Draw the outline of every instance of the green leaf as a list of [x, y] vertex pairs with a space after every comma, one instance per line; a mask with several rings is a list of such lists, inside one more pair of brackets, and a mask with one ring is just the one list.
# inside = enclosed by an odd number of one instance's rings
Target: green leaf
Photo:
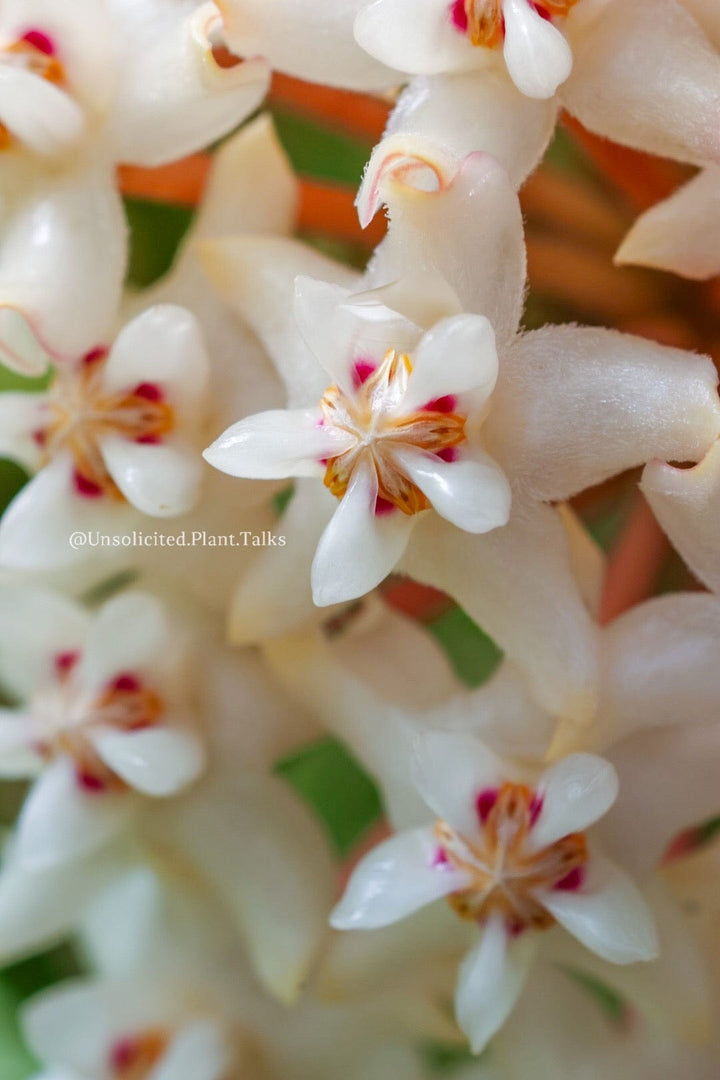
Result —
[[17, 1016], [19, 997], [15, 990], [8, 984], [4, 976], [0, 980], [0, 1075], [3, 1080], [25, 1080], [37, 1070], [37, 1064], [24, 1045], [18, 1025]]
[[496, 645], [470, 618], [460, 607], [454, 606], [427, 625], [428, 629], [446, 652], [459, 678], [469, 686], [477, 686], [486, 681], [498, 666], [502, 658], [502, 653]]
[[295, 170], [302, 174], [309, 175], [321, 180], [351, 185], [355, 188], [359, 185], [370, 151], [369, 145], [364, 145], [338, 131], [321, 127], [312, 121], [290, 110], [274, 108], [273, 116], [279, 136]]

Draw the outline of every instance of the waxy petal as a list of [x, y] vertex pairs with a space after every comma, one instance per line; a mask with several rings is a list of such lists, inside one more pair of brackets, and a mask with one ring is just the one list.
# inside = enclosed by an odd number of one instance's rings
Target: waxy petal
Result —
[[540, 703], [552, 713], [588, 720], [594, 715], [597, 672], [597, 638], [573, 577], [564, 530], [557, 514], [548, 508], [527, 503], [515, 491], [508, 525], [483, 535], [471, 535], [438, 520], [434, 515], [419, 523], [401, 566], [414, 578], [449, 593], [525, 672]]
[[434, 863], [438, 845], [431, 828], [419, 828], [400, 833], [379, 845], [363, 859], [353, 873], [341, 901], [334, 909], [330, 918], [331, 925], [337, 929], [374, 929], [389, 925], [407, 916], [434, 901], [470, 885], [470, 876], [447, 865]]
[[413, 367], [402, 407], [409, 412], [441, 397], [474, 391], [474, 400], [485, 401], [491, 394], [497, 381], [498, 363], [492, 326], [484, 316], [461, 315], [443, 319], [432, 327], [422, 338], [413, 356]]
[[473, 449], [453, 462], [445, 462], [436, 455], [410, 450], [403, 450], [395, 455], [410, 478], [427, 497], [438, 514], [459, 528], [475, 534], [485, 533], [506, 525], [509, 519], [512, 497], [510, 486], [501, 469], [491, 457], [479, 450]]
[[20, 863], [29, 869], [41, 869], [82, 857], [104, 845], [125, 826], [133, 810], [133, 799], [126, 793], [117, 794], [100, 791], [87, 792], [83, 789], [74, 764], [70, 758], [61, 755], [47, 767], [30, 790], [19, 816], [14, 854]]
[[471, 838], [479, 832], [481, 823], [477, 808], [477, 798], [484, 790], [497, 788], [507, 777], [507, 770], [502, 761], [475, 736], [458, 732], [428, 732], [413, 739], [413, 778], [423, 799], [435, 814], [446, 821], [462, 835]]
[[478, 51], [473, 48], [467, 38], [452, 25], [447, 0], [428, 0], [420, 5], [409, 0], [368, 0], [360, 9], [354, 23], [354, 33], [358, 44], [381, 63], [404, 72], [429, 75], [440, 74], [474, 66], [478, 60]]
[[384, 284], [408, 274], [427, 273], [441, 275], [455, 292], [465, 311], [486, 316], [494, 329], [499, 353], [517, 329], [524, 299], [526, 264], [520, 208], [508, 176], [497, 162], [487, 154], [473, 153], [458, 168], [455, 162], [428, 162], [437, 177], [437, 190], [425, 190], [406, 181], [401, 168], [396, 175], [391, 160], [387, 169], [381, 168], [375, 182], [377, 190], [372, 202], [373, 206], [387, 205], [390, 221], [389, 235], [379, 248], [365, 278], [375, 285]]
[[578, 891], [557, 890], [538, 892], [538, 898], [559, 923], [590, 950], [611, 963], [626, 964], [656, 959], [658, 952], [658, 940], [651, 911], [641, 893], [628, 875], [613, 863], [593, 852], [587, 865], [586, 878]]
[[567, 756], [544, 772], [537, 785], [537, 793], [542, 802], [541, 810], [528, 839], [528, 846], [536, 850], [550, 846], [564, 837], [576, 832], [582, 832], [606, 814], [617, 798], [619, 785], [617, 775], [611, 763], [593, 755], [577, 753]]
[[353, 445], [354, 440], [351, 434], [324, 423], [319, 409], [270, 411], [252, 416], [233, 425], [202, 454], [212, 466], [234, 476], [260, 478], [284, 478], [304, 476], [322, 476], [325, 469], [324, 460], [343, 454]]
[[521, 91], [531, 98], [544, 99], [551, 98], [557, 89], [569, 76], [573, 66], [573, 57], [571, 49], [561, 31], [550, 21], [544, 19], [528, 0], [503, 0], [502, 6], [505, 29], [503, 52], [510, 76]]
[[67, 150], [78, 143], [84, 132], [85, 120], [82, 110], [69, 94], [51, 82], [31, 72], [2, 63], [0, 67], [0, 119], [5, 127], [28, 149], [40, 155], [49, 157]]
[[559, 92], [563, 105], [591, 131], [640, 150], [697, 164], [720, 160], [720, 132], [716, 121], [720, 98], [720, 56], [687, 10], [676, 0], [635, 0], [630, 4], [623, 0], [584, 0], [573, 8], [563, 27], [575, 57], [573, 72]]
[[60, 594], [27, 585], [3, 585], [0, 589], [0, 681], [6, 691], [24, 701], [53, 681], [57, 674], [57, 660], [59, 656], [76, 654], [84, 648], [92, 623], [89, 615], [82, 607]]
[[490, 453], [512, 477], [539, 500], [564, 499], [615, 474], [656, 457], [679, 461], [698, 460], [720, 433], [720, 407], [717, 396], [717, 374], [710, 360], [611, 330], [570, 327], [549, 327], [522, 336], [503, 358], [491, 410], [483, 429]]
[[204, 468], [199, 451], [172, 438], [157, 444], [145, 444], [119, 436], [110, 435], [102, 438], [99, 445], [109, 473], [128, 502], [144, 514], [162, 518], [175, 516], [187, 512], [198, 502]]
[[229, 1033], [225, 1032], [220, 1023], [209, 1020], [198, 1020], [188, 1024], [175, 1035], [158, 1065], [153, 1071], [153, 1080], [223, 1080], [235, 1063], [236, 1056]]
[[14, 460], [31, 471], [36, 471], [42, 462], [42, 448], [34, 435], [45, 426], [48, 417], [45, 394], [17, 392], [0, 393], [0, 456]]
[[620, 264], [636, 264], [670, 271], [695, 280], [704, 280], [720, 275], [720, 167], [708, 167], [670, 197], [644, 213], [635, 223], [616, 253], [615, 261]]
[[536, 943], [531, 935], [524, 935], [512, 942], [509, 938], [501, 916], [495, 915], [484, 925], [480, 942], [469, 952], [460, 969], [455, 999], [456, 1016], [461, 1027], [469, 1039], [473, 1052], [480, 1053], [509, 1016], [524, 986], [536, 949]]
[[152, 673], [156, 676], [161, 666], [169, 662], [173, 656], [168, 617], [160, 601], [152, 595], [126, 590], [105, 603], [94, 621], [91, 634], [77, 670], [78, 681], [89, 693], [103, 692], [117, 675]]
[[164, 726], [155, 726], [143, 730], [133, 731], [119, 731], [112, 729], [101, 729], [92, 733], [91, 740], [99, 756], [110, 769], [130, 786], [145, 794], [157, 797], [173, 795], [197, 779], [205, 765], [205, 752], [199, 737], [192, 732]]
[[320, 607], [355, 599], [370, 591], [382, 581], [397, 564], [406, 548], [415, 522], [414, 518], [394, 509], [386, 513], [376, 514], [377, 478], [373, 469], [364, 462], [355, 467], [346, 492], [320, 539], [312, 565], [311, 580], [314, 603]]

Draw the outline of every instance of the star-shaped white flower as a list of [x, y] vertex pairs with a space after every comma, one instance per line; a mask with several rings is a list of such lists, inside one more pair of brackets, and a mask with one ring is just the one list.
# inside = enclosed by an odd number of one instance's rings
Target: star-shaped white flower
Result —
[[544, 703], [565, 715], [587, 715], [595, 681], [594, 632], [578, 594], [560, 517], [541, 503], [560, 500], [654, 456], [667, 443], [675, 460], [696, 459], [716, 437], [720, 426], [715, 370], [709, 361], [610, 331], [557, 326], [522, 335], [518, 330], [525, 284], [525, 258], [519, 207], [508, 178], [493, 159], [475, 154], [436, 191], [418, 189], [400, 162], [384, 175], [376, 195], [390, 209], [391, 231], [362, 278], [296, 243], [275, 238], [236, 238], [204, 245], [205, 264], [217, 286], [259, 333], [287, 385], [290, 409], [251, 417], [230, 428], [205, 454], [212, 464], [235, 476], [301, 477], [282, 526], [288, 542], [282, 554], [268, 553], [237, 596], [233, 631], [238, 640], [259, 640], [307, 620], [312, 592], [319, 605], [356, 598], [378, 584], [394, 566], [451, 594], [508, 654], [525, 664]]

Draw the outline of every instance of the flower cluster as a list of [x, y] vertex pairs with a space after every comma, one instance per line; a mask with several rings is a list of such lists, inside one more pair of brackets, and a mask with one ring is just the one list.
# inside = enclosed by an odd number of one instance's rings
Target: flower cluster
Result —
[[[712, 309], [720, 266], [720, 20], [713, 0], [0, 0], [0, 447], [4, 509], [0, 518], [0, 963], [0, 1005], [17, 994], [13, 967], [63, 944], [61, 980], [37, 979], [19, 1014], [28, 1068], [0, 1061], [8, 1080], [432, 1080], [442, 1059], [464, 1080], [716, 1078], [720, 863], [713, 839], [720, 813], [720, 406]], [[365, 241], [329, 183], [297, 178], [269, 113], [252, 116], [268, 95], [374, 130], [355, 200]], [[647, 270], [624, 270], [630, 299], [609, 305], [605, 283], [583, 292], [587, 268], [570, 241], [538, 259], [533, 214], [593, 241], [593, 263], [654, 267], [708, 284], [669, 285]], [[133, 281], [139, 208], [159, 230], [157, 213], [174, 201], [198, 207], [164, 273]], [[592, 157], [549, 180], [537, 167], [564, 129]], [[542, 264], [578, 302], [540, 312], [534, 291]], [[607, 559], [596, 538], [616, 526], [630, 502], [629, 521]], [[657, 521], [676, 550], [662, 591], [654, 564], [667, 552]], [[631, 172], [622, 207], [602, 186]], [[353, 783], [372, 810], [353, 809]], [[448, 645], [448, 618], [464, 627]]]

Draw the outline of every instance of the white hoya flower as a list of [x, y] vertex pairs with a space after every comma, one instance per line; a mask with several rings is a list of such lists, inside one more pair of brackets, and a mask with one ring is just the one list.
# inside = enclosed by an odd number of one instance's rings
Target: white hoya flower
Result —
[[41, 568], [65, 565], [92, 554], [93, 547], [72, 547], [72, 534], [127, 532], [142, 522], [142, 516], [167, 517], [189, 510], [198, 500], [203, 468], [197, 446], [204, 417], [208, 362], [196, 318], [180, 307], [165, 305], [146, 310], [123, 328], [113, 343], [101, 344], [79, 359], [58, 366], [46, 391], [39, 393], [14, 391], [0, 394], [0, 448], [3, 455], [16, 460], [35, 475], [6, 509], [0, 524], [0, 565], [15, 568]]
[[125, 825], [137, 801], [135, 793], [162, 798], [176, 793], [197, 778], [205, 765], [205, 749], [194, 724], [182, 643], [171, 627], [161, 604], [148, 594], [129, 593], [113, 598], [94, 616], [67, 598], [29, 586], [5, 585], [0, 590], [0, 677], [5, 690], [18, 700], [14, 707], [3, 709], [0, 719], [0, 774], [7, 778], [35, 779], [21, 810], [13, 843], [13, 857], [29, 866], [41, 867], [77, 857], [100, 846]]
[[66, 4], [37, 0], [6, 0], [0, 12], [0, 347], [4, 364], [29, 373], [42, 371], [47, 359], [33, 337], [57, 360], [69, 359], [90, 352], [105, 331], [118, 302], [126, 259], [126, 231], [114, 173], [117, 163], [153, 166], [177, 159], [208, 144], [230, 131], [259, 104], [268, 86], [269, 70], [261, 58], [228, 65], [216, 55], [223, 21], [216, 5], [195, 0], [76, 0]]
[[518, 187], [541, 160], [562, 108], [575, 117], [589, 130], [621, 144], [694, 164], [720, 163], [720, 144], [716, 119], [720, 90], [720, 56], [705, 30], [716, 15], [699, 11], [716, 7], [711, 0], [546, 0], [373, 0], [359, 14], [354, 28], [359, 41], [376, 57], [415, 75], [399, 99], [383, 140], [373, 153], [362, 190], [373, 184], [386, 163], [399, 155], [429, 157], [452, 153], [458, 161], [476, 149], [496, 155]]
[[390, 233], [362, 278], [293, 241], [269, 237], [241, 237], [205, 244], [203, 258], [213, 281], [258, 332], [286, 383], [290, 409], [252, 416], [232, 426], [204, 454], [211, 464], [236, 477], [300, 477], [282, 528], [288, 544], [258, 560], [236, 599], [233, 633], [237, 640], [259, 640], [305, 623], [312, 607], [353, 599], [373, 589], [395, 566], [451, 594], [508, 654], [526, 665], [544, 702], [565, 715], [586, 713], [592, 698], [594, 634], [572, 573], [561, 517], [542, 502], [558, 501], [656, 455], [658, 444], [670, 444], [675, 460], [697, 459], [720, 430], [715, 371], [709, 361], [611, 331], [563, 326], [523, 334], [518, 331], [525, 285], [525, 256], [519, 205], [507, 177], [492, 158], [476, 154], [436, 192], [412, 187], [401, 167], [384, 175], [375, 197], [390, 206]]
[[[690, 279], [703, 280], [720, 275], [720, 167], [715, 157], [708, 153], [704, 162], [705, 166], [696, 176], [669, 197], [641, 215], [623, 241], [616, 255], [616, 261], [622, 264], [638, 264], [675, 272]], [[720, 6], [712, 0], [682, 0], [683, 4], [696, 17], [716, 51], [716, 56], [720, 62]]]
[[618, 794], [618, 777], [610, 764], [591, 754], [571, 754], [543, 771], [524, 769], [503, 761], [473, 736], [432, 733], [416, 738], [414, 776], [419, 792], [436, 821], [428, 825], [399, 833], [375, 848], [355, 869], [343, 897], [330, 918], [336, 929], [374, 929], [387, 926], [444, 897], [459, 916], [477, 926], [481, 935], [461, 966], [455, 1000], [457, 1020], [478, 1053], [509, 1015], [521, 991], [538, 945], [539, 933], [559, 924], [596, 954], [616, 965], [654, 959], [658, 948], [652, 914], [630, 877], [597, 850], [587, 830], [610, 809]]

